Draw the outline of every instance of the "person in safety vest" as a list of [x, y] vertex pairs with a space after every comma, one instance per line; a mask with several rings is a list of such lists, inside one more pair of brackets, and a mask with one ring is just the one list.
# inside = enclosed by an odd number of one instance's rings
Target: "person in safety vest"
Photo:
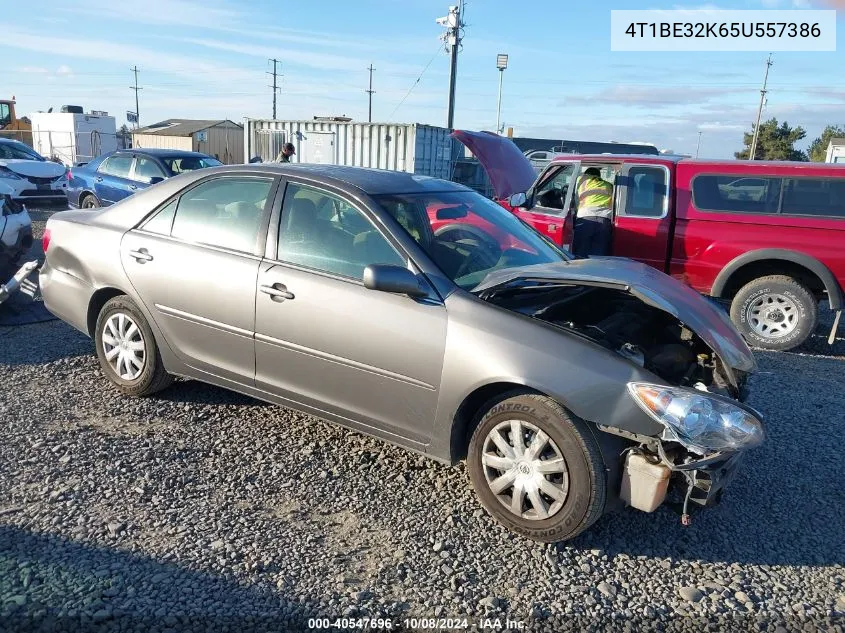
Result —
[[598, 168], [592, 167], [585, 170], [579, 181], [576, 193], [578, 202], [573, 249], [575, 255], [582, 256], [598, 256], [609, 255], [611, 250], [612, 228], [612, 201], [613, 185], [601, 178], [601, 174]]

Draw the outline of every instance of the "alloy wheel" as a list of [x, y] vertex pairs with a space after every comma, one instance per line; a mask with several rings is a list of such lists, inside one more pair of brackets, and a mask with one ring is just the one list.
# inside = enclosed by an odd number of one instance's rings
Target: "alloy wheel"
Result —
[[484, 441], [482, 456], [483, 469], [487, 484], [499, 502], [513, 514], [529, 520], [545, 520], [556, 514], [563, 506], [567, 498], [569, 489], [569, 471], [560, 449], [552, 439], [536, 425], [523, 420], [507, 420], [494, 427], [487, 435]]
[[109, 317], [103, 327], [102, 338], [102, 345], [105, 358], [114, 372], [122, 379], [128, 381], [136, 380], [143, 372], [146, 362], [146, 346], [142, 332], [131, 316], [123, 312], [118, 312]]
[[784, 337], [792, 333], [799, 324], [799, 307], [793, 299], [783, 294], [777, 293], [766, 293], [754, 300], [746, 310], [746, 320], [755, 332], [762, 337], [775, 339]]

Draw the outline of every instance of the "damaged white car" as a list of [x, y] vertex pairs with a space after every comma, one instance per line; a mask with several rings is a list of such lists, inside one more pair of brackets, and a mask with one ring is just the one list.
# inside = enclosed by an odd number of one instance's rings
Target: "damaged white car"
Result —
[[24, 206], [13, 199], [11, 189], [0, 182], [0, 303], [2, 303], [17, 290], [28, 283], [27, 278], [37, 267], [38, 261], [24, 262], [26, 255], [29, 251], [33, 241], [30, 216]]

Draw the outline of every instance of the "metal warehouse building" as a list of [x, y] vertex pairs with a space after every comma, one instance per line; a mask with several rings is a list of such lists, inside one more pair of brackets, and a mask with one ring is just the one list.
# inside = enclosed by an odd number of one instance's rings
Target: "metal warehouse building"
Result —
[[173, 149], [200, 152], [214, 157], [226, 164], [242, 163], [244, 154], [244, 139], [243, 126], [230, 120], [203, 120], [170, 119], [132, 131], [132, 147], [141, 148]]

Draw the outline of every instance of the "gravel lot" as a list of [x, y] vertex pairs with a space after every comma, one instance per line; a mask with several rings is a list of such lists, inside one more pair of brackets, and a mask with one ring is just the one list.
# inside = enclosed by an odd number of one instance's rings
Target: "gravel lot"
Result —
[[[181, 381], [151, 399], [132, 400], [115, 394], [99, 373], [90, 341], [59, 321], [0, 329], [0, 417], [4, 432], [0, 450], [0, 630], [180, 630], [308, 630], [308, 617], [391, 617], [397, 629], [409, 617], [467, 618], [469, 625], [521, 622], [524, 630], [674, 630], [845, 631], [845, 469], [840, 451], [845, 444], [845, 338], [828, 347], [823, 329], [803, 353], [759, 354], [760, 372], [753, 379], [751, 404], [767, 414], [768, 441], [752, 453], [719, 507], [693, 515], [693, 526], [682, 528], [677, 515], [663, 507], [651, 515], [629, 510], [602, 518], [588, 533], [565, 545], [543, 546], [510, 534], [496, 524], [476, 503], [464, 467], [450, 468], [320, 420], [192, 381]], [[47, 214], [33, 213], [39, 232]]]

